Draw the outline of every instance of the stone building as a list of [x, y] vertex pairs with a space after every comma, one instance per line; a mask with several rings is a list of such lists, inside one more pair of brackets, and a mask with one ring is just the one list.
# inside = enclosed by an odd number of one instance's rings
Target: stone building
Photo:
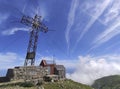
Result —
[[63, 65], [56, 65], [54, 69], [56, 75], [58, 75], [58, 79], [64, 79], [66, 77], [65, 74], [66, 73], [65, 68]]
[[48, 75], [53, 75], [55, 71], [54, 69], [56, 65], [54, 62], [55, 61], [46, 60], [42, 60], [39, 66], [44, 67], [42, 68], [47, 67], [48, 71]]
[[62, 65], [57, 65], [54, 61], [42, 60], [40, 64], [40, 66], [44, 68], [45, 67], [47, 67], [48, 71], [48, 75], [57, 75], [58, 77], [58, 79], [65, 79], [66, 76], [64, 75], [66, 74], [65, 67]]

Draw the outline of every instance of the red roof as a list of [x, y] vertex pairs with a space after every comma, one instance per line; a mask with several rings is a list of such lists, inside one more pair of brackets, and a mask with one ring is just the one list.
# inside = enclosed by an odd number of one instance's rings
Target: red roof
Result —
[[42, 67], [49, 65], [54, 65], [55, 64], [54, 61], [48, 60], [42, 60], [40, 64], [40, 66], [44, 66]]

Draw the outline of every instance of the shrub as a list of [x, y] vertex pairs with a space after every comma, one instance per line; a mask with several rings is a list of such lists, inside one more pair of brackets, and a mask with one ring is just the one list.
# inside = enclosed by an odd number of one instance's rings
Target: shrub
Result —
[[23, 82], [25, 83], [21, 83], [20, 86], [23, 87], [33, 87], [35, 85], [31, 82]]

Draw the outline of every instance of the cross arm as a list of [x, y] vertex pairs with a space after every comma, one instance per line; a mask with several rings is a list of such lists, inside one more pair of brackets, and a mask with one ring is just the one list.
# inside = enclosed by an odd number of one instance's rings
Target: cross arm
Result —
[[43, 24], [41, 26], [41, 31], [45, 33], [49, 32], [48, 31], [48, 27]]
[[33, 21], [33, 18], [32, 18], [28, 16], [23, 16], [21, 20], [21, 23], [28, 26], [31, 26]]

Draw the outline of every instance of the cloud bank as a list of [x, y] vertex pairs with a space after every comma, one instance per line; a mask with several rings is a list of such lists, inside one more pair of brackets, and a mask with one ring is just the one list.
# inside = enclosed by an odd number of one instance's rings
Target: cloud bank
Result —
[[75, 66], [75, 70], [74, 72], [70, 74], [71, 73], [67, 73], [67, 77], [78, 82], [85, 84], [91, 85], [94, 81], [95, 80], [102, 77], [112, 75], [120, 74], [120, 56], [118, 55], [107, 55], [105, 56], [94, 57], [90, 56], [84, 56], [86, 57], [80, 56], [78, 57], [78, 61]]

